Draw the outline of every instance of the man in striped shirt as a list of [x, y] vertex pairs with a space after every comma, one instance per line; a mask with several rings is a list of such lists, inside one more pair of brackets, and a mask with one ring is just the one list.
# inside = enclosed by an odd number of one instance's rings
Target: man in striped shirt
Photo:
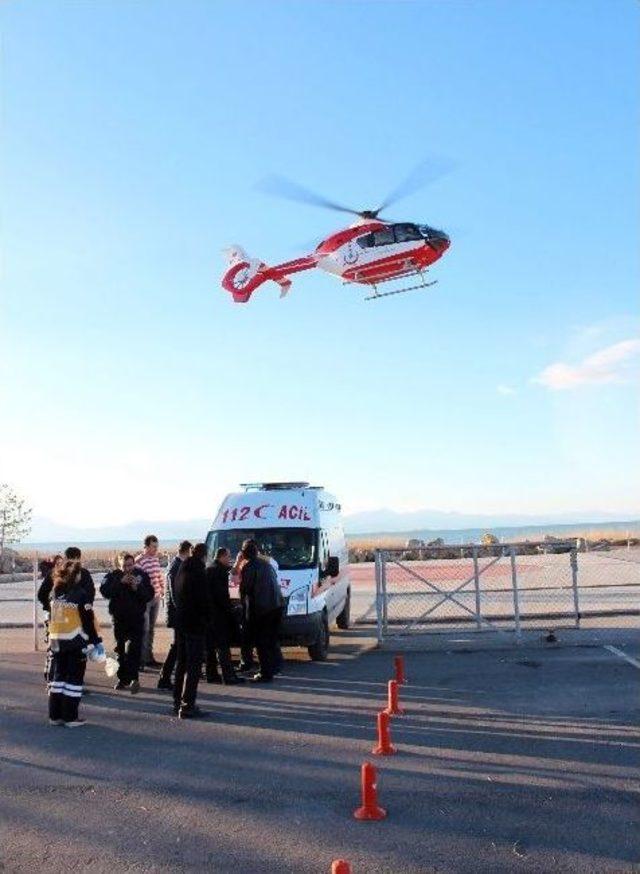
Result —
[[154, 535], [147, 535], [144, 540], [144, 551], [135, 558], [135, 565], [149, 575], [154, 591], [154, 598], [148, 603], [146, 608], [142, 652], [142, 664], [147, 666], [156, 667], [161, 664], [153, 656], [153, 646], [155, 626], [164, 592], [164, 575], [158, 557], [158, 538]]

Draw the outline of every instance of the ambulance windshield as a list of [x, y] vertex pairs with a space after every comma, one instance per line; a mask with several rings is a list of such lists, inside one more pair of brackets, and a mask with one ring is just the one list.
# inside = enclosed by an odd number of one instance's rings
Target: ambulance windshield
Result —
[[270, 528], [265, 529], [237, 529], [217, 530], [210, 532], [207, 538], [208, 554], [208, 562], [212, 561], [218, 548], [223, 547], [229, 549], [234, 559], [241, 547], [243, 541], [250, 538], [255, 539], [261, 552], [273, 558], [281, 570], [296, 570], [314, 567], [317, 562], [317, 531], [309, 528]]

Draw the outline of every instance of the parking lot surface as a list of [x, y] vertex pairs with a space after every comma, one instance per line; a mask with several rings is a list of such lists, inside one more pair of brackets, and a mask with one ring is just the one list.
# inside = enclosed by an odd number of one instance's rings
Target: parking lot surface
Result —
[[[154, 689], [156, 674], [145, 672], [141, 694], [114, 693], [103, 671], [92, 665], [87, 675], [92, 693], [81, 705], [90, 724], [73, 732], [47, 725], [41, 654], [28, 653], [28, 632], [3, 630], [0, 669], [1, 775], [0, 818], [0, 862], [2, 871], [108, 871], [329, 872], [332, 859], [347, 858], [354, 874], [441, 872], [618, 872], [640, 870], [638, 689], [640, 653], [636, 637], [623, 631], [584, 645], [534, 643], [502, 649], [447, 648], [405, 654], [408, 683], [400, 693], [406, 715], [392, 719], [392, 739], [399, 753], [387, 758], [371, 757], [376, 713], [385, 703], [387, 681], [391, 676], [391, 654], [374, 650], [366, 631], [336, 633], [332, 656], [327, 663], [309, 663], [301, 650], [291, 652], [283, 674], [272, 686], [201, 687], [200, 703], [211, 713], [205, 722], [180, 722], [171, 716], [167, 698]], [[356, 823], [352, 815], [359, 802], [360, 765], [368, 759], [377, 765], [379, 800], [389, 814], [381, 823]]]

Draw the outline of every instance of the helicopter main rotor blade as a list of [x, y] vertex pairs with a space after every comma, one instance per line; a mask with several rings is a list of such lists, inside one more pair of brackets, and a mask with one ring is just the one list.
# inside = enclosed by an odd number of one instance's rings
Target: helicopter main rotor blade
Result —
[[357, 210], [341, 205], [313, 192], [286, 178], [276, 175], [270, 175], [255, 186], [260, 191], [286, 199], [350, 214], [359, 215]]
[[432, 157], [424, 160], [414, 168], [408, 176], [389, 194], [378, 208], [377, 212], [380, 212], [398, 201], [407, 197], [415, 192], [445, 176], [454, 169], [454, 163], [448, 159]]

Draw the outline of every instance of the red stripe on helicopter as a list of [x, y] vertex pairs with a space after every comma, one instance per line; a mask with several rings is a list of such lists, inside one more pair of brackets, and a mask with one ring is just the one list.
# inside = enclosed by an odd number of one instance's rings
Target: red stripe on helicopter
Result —
[[378, 259], [368, 265], [357, 266], [344, 271], [343, 277], [346, 281], [365, 283], [371, 283], [418, 270], [425, 269], [439, 259], [443, 253], [421, 244], [418, 248]]

